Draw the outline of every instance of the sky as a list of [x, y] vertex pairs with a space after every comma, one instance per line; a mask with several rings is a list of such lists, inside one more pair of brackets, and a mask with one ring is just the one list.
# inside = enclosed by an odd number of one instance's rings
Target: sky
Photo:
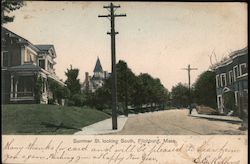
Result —
[[[136, 75], [143, 73], [148, 73], [155, 78], [159, 78], [164, 86], [169, 90], [178, 83], [188, 83], [188, 76], [187, 71], [181, 69], [189, 65], [199, 69], [191, 72], [191, 84], [193, 84], [200, 74], [208, 69], [211, 64], [209, 56], [214, 52], [212, 63], [229, 55], [230, 52], [243, 48], [247, 46], [247, 3], [192, 3], [170, 2], [115, 2], [114, 5], [119, 5], [122, 7], [114, 11], [118, 14], [126, 13], [127, 17], [122, 17], [116, 18], [115, 27], [119, 33], [116, 37], [116, 61], [124, 60]], [[98, 18], [98, 15], [108, 14], [107, 10], [102, 7], [107, 5], [111, 2], [59, 2], [37, 1], [29, 2], [25, 1], [25, 6], [9, 14], [15, 16], [14, 22], [10, 23], [4, 25], [5, 27], [28, 40], [34, 44], [54, 44], [57, 56], [55, 65], [56, 73], [61, 79], [66, 80], [65, 71], [72, 64], [73, 68], [79, 68], [79, 81], [84, 82], [85, 71], [93, 75], [93, 70], [98, 56], [104, 70], [111, 72], [111, 59], [110, 36], [106, 34], [110, 29], [110, 21], [106, 18]]]

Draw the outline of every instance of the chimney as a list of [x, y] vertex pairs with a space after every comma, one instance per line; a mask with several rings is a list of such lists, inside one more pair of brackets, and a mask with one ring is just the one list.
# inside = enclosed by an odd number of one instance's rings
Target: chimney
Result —
[[86, 86], [85, 87], [87, 88], [85, 88], [87, 92], [89, 89], [89, 73], [87, 72], [85, 72], [85, 82], [84, 82]]
[[89, 80], [89, 73], [87, 72], [85, 72], [85, 82], [88, 82]]
[[107, 71], [104, 71], [104, 79], [108, 78], [107, 77]]

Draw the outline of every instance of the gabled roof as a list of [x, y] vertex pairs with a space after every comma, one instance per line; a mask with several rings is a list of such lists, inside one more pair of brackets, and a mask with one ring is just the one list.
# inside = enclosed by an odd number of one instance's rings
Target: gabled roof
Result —
[[[26, 39], [18, 35], [4, 27], [2, 27], [2, 32], [3, 30], [4, 35], [7, 34], [9, 34], [10, 37], [13, 37], [18, 38], [20, 43], [25, 43], [29, 45], [32, 49], [38, 52], [40, 50], [38, 48]], [[2, 37], [4, 37], [3, 35]]]
[[103, 70], [98, 56], [98, 59], [97, 59], [95, 67], [93, 72], [103, 72]]
[[50, 44], [46, 45], [38, 44], [40, 45], [34, 45], [42, 51], [47, 51], [52, 47], [54, 46]]
[[52, 50], [53, 51], [52, 56], [52, 57], [56, 57], [56, 53], [55, 50], [54, 45], [50, 44], [37, 44], [39, 45], [34, 45], [42, 52], [49, 52], [49, 50]]
[[35, 45], [30, 42], [26, 39], [18, 35], [4, 27], [2, 27], [3, 33], [6, 34], [8, 33], [10, 36], [10, 37], [14, 37], [19, 39], [19, 43], [21, 43], [28, 44], [31, 48], [37, 52], [48, 52], [51, 48], [53, 52], [52, 56], [55, 57], [56, 57], [56, 54], [54, 46], [51, 44], [41, 44]]

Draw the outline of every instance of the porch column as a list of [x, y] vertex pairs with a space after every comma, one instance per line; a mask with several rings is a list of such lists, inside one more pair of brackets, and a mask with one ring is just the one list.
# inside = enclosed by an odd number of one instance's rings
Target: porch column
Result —
[[13, 81], [14, 75], [11, 75], [11, 80], [10, 93], [10, 98], [13, 98]]
[[17, 79], [15, 83], [15, 98], [17, 98], [17, 91], [18, 79]]
[[24, 64], [25, 56], [25, 46], [21, 46], [21, 64]]
[[46, 83], [47, 85], [47, 80], [48, 79], [44, 78], [44, 93], [47, 93], [47, 86]]
[[35, 98], [35, 87], [36, 79], [35, 81], [36, 77], [36, 74], [34, 73], [32, 77], [33, 77], [32, 82], [33, 80], [32, 85], [33, 85], [32, 92], [33, 97]]

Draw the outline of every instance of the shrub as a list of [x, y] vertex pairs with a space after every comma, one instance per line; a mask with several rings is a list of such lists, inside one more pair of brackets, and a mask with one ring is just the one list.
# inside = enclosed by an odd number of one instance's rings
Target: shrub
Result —
[[54, 104], [55, 102], [55, 100], [53, 99], [48, 99], [48, 104]]
[[72, 102], [73, 101], [75, 106], [83, 106], [85, 104], [86, 100], [86, 98], [84, 94], [81, 94], [77, 93], [79, 94], [74, 94], [71, 98]]

